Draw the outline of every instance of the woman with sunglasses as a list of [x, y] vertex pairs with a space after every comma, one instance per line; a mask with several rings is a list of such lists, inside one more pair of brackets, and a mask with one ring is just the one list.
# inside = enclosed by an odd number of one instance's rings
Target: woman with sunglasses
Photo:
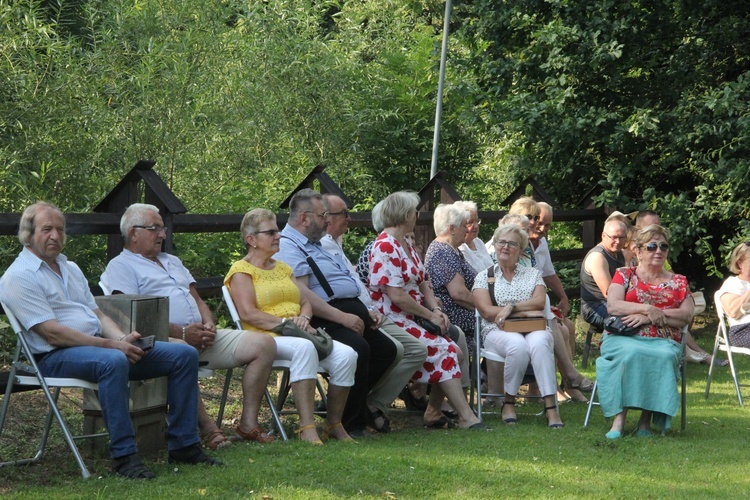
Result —
[[229, 289], [244, 329], [262, 332], [274, 337], [277, 346], [276, 359], [289, 361], [290, 380], [299, 418], [298, 434], [301, 440], [317, 445], [322, 444], [314, 421], [314, 400], [318, 365], [322, 366], [330, 375], [327, 397], [327, 413], [323, 428], [324, 437], [345, 441], [353, 440], [342, 426], [341, 419], [350, 389], [354, 384], [357, 354], [351, 347], [337, 341], [333, 342], [333, 350], [325, 359], [319, 360], [317, 352], [312, 342], [306, 339], [289, 336], [278, 336], [273, 329], [285, 321], [291, 321], [298, 327], [313, 334], [314, 330], [310, 325], [312, 308], [306, 297], [301, 291], [289, 265], [272, 257], [279, 251], [280, 234], [274, 213], [269, 210], [256, 208], [246, 213], [241, 224], [241, 235], [247, 250], [247, 255], [232, 265], [223, 282]]
[[624, 324], [639, 329], [634, 336], [621, 336], [605, 331], [601, 347], [601, 354], [596, 364], [600, 403], [605, 417], [613, 417], [611, 430], [605, 435], [609, 439], [618, 439], [624, 433], [628, 408], [642, 409], [635, 433], [638, 437], [652, 437], [651, 424], [665, 430], [670, 428], [670, 418], [676, 414], [680, 400], [677, 388], [678, 370], [681, 353], [681, 329], [690, 322], [694, 311], [693, 300], [687, 300], [690, 295], [687, 277], [663, 269], [669, 250], [669, 233], [663, 226], [652, 224], [639, 231], [635, 238], [635, 252], [638, 259], [638, 266], [617, 269], [608, 290], [607, 308], [610, 315], [619, 316]]

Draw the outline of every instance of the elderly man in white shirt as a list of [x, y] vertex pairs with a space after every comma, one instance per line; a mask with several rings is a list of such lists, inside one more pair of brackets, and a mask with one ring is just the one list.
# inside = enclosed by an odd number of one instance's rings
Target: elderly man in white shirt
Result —
[[[243, 381], [243, 408], [240, 421], [235, 430], [242, 439], [269, 443], [274, 439], [262, 431], [258, 421], [258, 412], [276, 353], [276, 346], [273, 338], [262, 333], [228, 329], [216, 329], [212, 312], [198, 294], [193, 277], [177, 257], [161, 251], [162, 242], [166, 236], [166, 229], [156, 206], [138, 203], [131, 205], [122, 216], [120, 228], [126, 244], [122, 253], [110, 261], [102, 278], [102, 283], [115, 293], [167, 296], [170, 300], [170, 319], [169, 334], [172, 339], [184, 341], [199, 351], [199, 359], [211, 369], [223, 369], [245, 366]], [[225, 447], [229, 442], [206, 412], [199, 398], [198, 411], [199, 427], [210, 448]]]
[[[388, 428], [388, 421], [384, 414], [387, 408], [395, 399], [414, 374], [423, 364], [427, 354], [427, 349], [421, 342], [396, 325], [388, 317], [383, 317], [379, 328], [385, 334], [392, 338], [398, 349], [398, 354], [388, 371], [381, 378], [379, 382], [368, 394], [367, 403], [374, 421], [370, 424], [377, 430], [383, 431]], [[358, 278], [355, 268], [343, 252], [342, 243], [343, 235], [348, 229], [350, 218], [346, 204], [339, 196], [327, 194], [323, 197], [325, 208], [330, 217], [330, 223], [327, 228], [327, 233], [320, 242], [324, 250], [335, 255], [339, 255], [347, 264], [352, 276], [359, 286], [360, 291], [359, 299], [372, 311], [372, 300], [366, 288]]]

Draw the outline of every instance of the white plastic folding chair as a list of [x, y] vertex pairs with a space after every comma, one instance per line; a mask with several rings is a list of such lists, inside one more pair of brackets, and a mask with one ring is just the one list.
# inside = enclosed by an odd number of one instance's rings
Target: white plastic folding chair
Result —
[[[226, 370], [226, 371], [224, 384], [220, 401], [219, 410], [216, 421], [217, 428], [221, 428], [224, 413], [232, 376], [232, 369], [230, 368]], [[106, 272], [101, 274], [101, 279], [98, 284], [104, 295], [111, 295], [112, 291], [106, 284]], [[207, 378], [215, 375], [215, 370], [204, 367], [199, 367], [198, 376], [200, 378]]]
[[[687, 363], [685, 357], [686, 340], [688, 331], [687, 325], [682, 328], [681, 349], [680, 369], [681, 407], [681, 420], [680, 428], [683, 432], [686, 427], [686, 371]], [[601, 406], [597, 398], [598, 382], [595, 380], [584, 421], [584, 428], [588, 427], [593, 406]], [[666, 434], [666, 430], [662, 430], [662, 435]]]
[[17, 338], [17, 344], [11, 366], [2, 406], [0, 410], [0, 436], [2, 435], [14, 386], [27, 386], [42, 389], [50, 408], [45, 420], [43, 431], [34, 456], [0, 463], [0, 467], [10, 465], [22, 465], [36, 462], [41, 459], [48, 439], [53, 417], [57, 420], [67, 444], [74, 456], [84, 480], [91, 476], [75, 443], [75, 439], [81, 439], [107, 436], [107, 433], [92, 434], [73, 436], [69, 430], [57, 405], [60, 389], [64, 387], [69, 387], [98, 390], [98, 385], [81, 379], [44, 377], [40, 372], [25, 337], [25, 331], [10, 310], [2, 303], [3, 309]]
[[[505, 363], [505, 358], [493, 352], [484, 349], [481, 334], [481, 316], [478, 310], [475, 309], [475, 342], [473, 383], [471, 384], [472, 392], [476, 391], [476, 413], [479, 419], [482, 420], [482, 398], [504, 398], [504, 393], [491, 393], [482, 391], [481, 370], [481, 360], [483, 359], [500, 363]], [[533, 375], [533, 371], [530, 364], [522, 381], [522, 386], [535, 381]], [[524, 396], [525, 398], [542, 400], [544, 396], [538, 395], [532, 396]], [[544, 411], [537, 414], [539, 416], [543, 415]], [[472, 394], [470, 399], [474, 397]]]
[[[285, 413], [283, 410], [283, 406], [290, 391], [291, 385], [289, 379], [289, 372], [290, 362], [286, 360], [280, 360], [276, 359], [273, 363], [273, 370], [282, 371], [282, 378], [276, 403], [274, 404], [271, 394], [266, 387], [265, 394], [268, 403], [276, 426], [282, 439], [286, 441], [288, 439], [280, 419], [280, 415]], [[241, 319], [235, 305], [228, 288], [223, 285], [222, 290], [223, 298], [232, 319], [237, 329], [242, 329]], [[322, 385], [318, 379], [317, 384], [317, 388], [322, 400], [324, 406], [327, 406], [326, 394]], [[326, 373], [324, 368], [318, 366], [318, 373], [322, 374]]]
[[718, 351], [722, 351], [727, 352], [730, 368], [740, 407], [744, 406], [741, 391], [741, 387], [748, 387], [748, 384], [740, 384], [732, 354], [750, 355], [750, 348], [732, 346], [728, 337], [728, 331], [725, 318], [726, 314], [720, 299], [720, 290], [714, 294], [714, 301], [719, 321], [716, 334], [712, 360], [708, 373], [705, 394], [706, 399], [709, 397], [710, 387]]

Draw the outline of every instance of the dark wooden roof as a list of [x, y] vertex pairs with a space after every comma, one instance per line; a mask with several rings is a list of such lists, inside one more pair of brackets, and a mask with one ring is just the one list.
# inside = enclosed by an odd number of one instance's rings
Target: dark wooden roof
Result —
[[348, 208], [352, 208], [353, 204], [351, 200], [335, 182], [324, 171], [327, 167], [323, 164], [319, 164], [308, 174], [279, 206], [282, 209], [288, 209], [291, 198], [299, 191], [307, 188], [314, 189], [314, 181], [318, 181], [320, 185], [320, 193], [334, 195], [340, 197], [345, 203]]
[[526, 187], [530, 185], [533, 191], [533, 198], [537, 201], [542, 201], [547, 203], [553, 207], [558, 207], [557, 203], [551, 195], [536, 181], [534, 176], [532, 174], [519, 184], [517, 188], [513, 191], [501, 202], [501, 206], [509, 206], [518, 199], [526, 195]]
[[167, 185], [152, 168], [156, 162], [151, 160], [139, 160], [136, 164], [94, 209], [95, 212], [112, 213], [122, 213], [131, 204], [140, 202], [138, 186], [139, 182], [143, 181], [146, 187], [145, 192], [145, 202], [154, 204], [166, 213], [173, 214], [187, 213], [187, 209], [174, 194]]
[[449, 182], [446, 178], [446, 172], [441, 170], [420, 189], [418, 193], [421, 201], [419, 208], [430, 208], [434, 209], [434, 194], [436, 188], [440, 188], [440, 203], [444, 203], [449, 204], [463, 199]]

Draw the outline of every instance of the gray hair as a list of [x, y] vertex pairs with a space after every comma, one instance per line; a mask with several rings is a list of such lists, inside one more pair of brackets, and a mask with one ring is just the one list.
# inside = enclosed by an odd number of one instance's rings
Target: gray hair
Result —
[[371, 214], [372, 222], [374, 230], [378, 233], [382, 232], [384, 228], [381, 216], [383, 204], [384, 200], [380, 200], [373, 208]]
[[513, 224], [519, 226], [525, 230], [529, 228], [529, 219], [525, 215], [517, 214], [507, 214], [499, 221], [498, 226]]
[[[18, 240], [24, 247], [30, 245], [35, 229], [35, 219], [39, 212], [43, 210], [51, 210], [59, 212], [63, 218], [63, 228], [65, 229], [66, 222], [61, 210], [53, 204], [45, 201], [40, 201], [28, 206], [23, 212], [19, 223], [18, 236]], [[63, 237], [62, 244], [65, 245], [66, 236], [64, 232]]]
[[383, 227], [393, 227], [398, 226], [406, 222], [407, 217], [410, 212], [416, 210], [420, 202], [419, 196], [416, 192], [410, 191], [399, 191], [389, 195], [382, 201], [381, 214], [380, 214]]
[[324, 203], [323, 197], [320, 193], [312, 189], [306, 188], [294, 194], [291, 199], [289, 205], [290, 212], [289, 221], [297, 221], [302, 212], [309, 210], [312, 206], [312, 200], [319, 200]]
[[554, 216], [553, 207], [549, 204], [545, 202], [542, 201], [537, 203], [541, 210], [546, 210], [552, 217]]
[[440, 236], [446, 233], [450, 226], [457, 227], [463, 222], [467, 221], [470, 215], [468, 211], [458, 206], [455, 204], [441, 204], [434, 210], [434, 228], [436, 235]]
[[244, 244], [247, 245], [245, 241], [248, 235], [255, 234], [258, 230], [261, 223], [268, 221], [276, 221], [276, 215], [270, 210], [261, 208], [257, 208], [251, 210], [244, 215], [240, 228], [242, 239]]
[[475, 202], [466, 200], [461, 200], [453, 203], [454, 205], [471, 213], [471, 212], [478, 213], [477, 205]]
[[508, 234], [513, 234], [518, 237], [521, 241], [521, 247], [520, 247], [522, 251], [528, 247], [529, 239], [527, 232], [522, 229], [521, 227], [516, 224], [503, 224], [498, 227], [495, 231], [493, 235], [492, 241], [494, 246], [500, 238], [501, 240], [501, 236]]
[[150, 212], [159, 214], [159, 210], [155, 205], [139, 203], [134, 203], [129, 206], [121, 217], [120, 225], [120, 229], [123, 239], [127, 241], [130, 229], [138, 225], [146, 225], [146, 215]]

